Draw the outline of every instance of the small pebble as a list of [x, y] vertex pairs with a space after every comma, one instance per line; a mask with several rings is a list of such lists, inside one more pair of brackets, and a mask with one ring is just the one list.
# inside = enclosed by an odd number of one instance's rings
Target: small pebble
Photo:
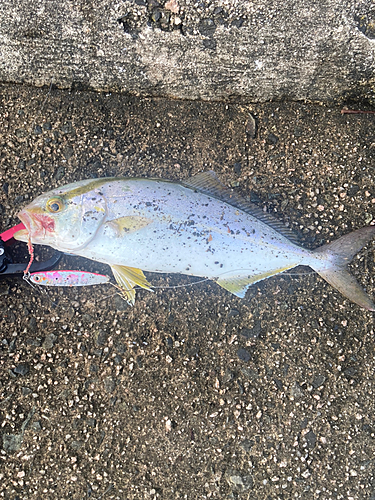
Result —
[[238, 349], [237, 354], [238, 358], [242, 361], [248, 362], [251, 358], [251, 356], [249, 352], [245, 349], [242, 348]]
[[30, 331], [31, 332], [35, 332], [37, 329], [37, 324], [36, 319], [35, 317], [31, 317], [29, 320], [28, 324], [28, 328]]
[[65, 170], [63, 166], [59, 166], [56, 170], [54, 176], [56, 180], [60, 180], [64, 177], [65, 173]]
[[241, 367], [240, 370], [241, 374], [245, 377], [251, 380], [254, 380], [258, 378], [259, 376], [258, 370], [256, 369], [251, 368], [247, 367]]
[[28, 374], [29, 372], [29, 365], [26, 363], [21, 363], [14, 368], [13, 372], [19, 375], [24, 376]]
[[249, 490], [253, 487], [253, 479], [251, 475], [244, 471], [239, 471], [234, 469], [230, 469], [225, 472], [225, 477], [228, 483], [233, 487], [235, 491], [243, 492]]
[[94, 333], [95, 343], [96, 345], [101, 347], [105, 345], [107, 343], [108, 333], [105, 331], [101, 329], [99, 329], [96, 333], [95, 335]]
[[241, 173], [241, 163], [237, 163], [239, 162], [235, 163], [234, 164], [234, 172], [236, 175], [240, 175]]
[[23, 441], [23, 433], [19, 434], [3, 434], [3, 450], [11, 452], [18, 451], [21, 449]]
[[114, 358], [114, 361], [116, 365], [118, 365], [122, 363], [122, 358], [121, 356], [117, 354]]
[[314, 388], [317, 388], [323, 385], [326, 379], [327, 378], [323, 375], [322, 375], [316, 374], [313, 379], [312, 384]]
[[304, 394], [303, 390], [297, 382], [295, 382], [291, 387], [290, 392], [291, 396], [295, 398], [299, 398], [303, 396]]
[[70, 447], [75, 450], [79, 450], [83, 445], [83, 443], [79, 441], [75, 440], [74, 440], [70, 443]]
[[40, 421], [37, 421], [33, 422], [31, 426], [32, 430], [34, 430], [36, 432], [40, 432], [42, 430], [42, 426]]
[[66, 160], [70, 159], [74, 154], [74, 150], [73, 147], [69, 146], [68, 146], [63, 149], [63, 154]]
[[28, 135], [27, 131], [23, 128], [20, 128], [15, 130], [15, 134], [17, 138], [24, 138]]
[[107, 393], [111, 393], [114, 391], [116, 383], [113, 377], [107, 377], [104, 381], [104, 386], [105, 390]]
[[57, 339], [57, 336], [52, 333], [48, 335], [47, 335], [43, 343], [43, 348], [46, 350], [51, 350], [53, 347]]
[[64, 134], [72, 134], [74, 131], [73, 127], [71, 122], [67, 122], [62, 125], [61, 130]]
[[317, 438], [315, 434], [311, 429], [304, 437], [306, 440], [308, 447], [308, 448], [312, 449], [315, 447]]
[[275, 145], [278, 141], [279, 140], [277, 136], [276, 136], [272, 133], [271, 133], [267, 136], [266, 143], [270, 145]]
[[10, 286], [6, 284], [0, 284], [0, 296], [4, 296], [9, 295], [10, 290]]
[[249, 452], [254, 445], [256, 443], [253, 441], [248, 439], [244, 439], [240, 444], [240, 446], [245, 452]]

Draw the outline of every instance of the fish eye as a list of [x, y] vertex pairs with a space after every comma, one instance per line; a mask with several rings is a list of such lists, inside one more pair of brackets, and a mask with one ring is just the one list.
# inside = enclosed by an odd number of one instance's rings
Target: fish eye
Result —
[[36, 281], [40, 281], [40, 276], [34, 276], [34, 280]]
[[51, 198], [51, 199], [47, 201], [46, 207], [49, 212], [53, 213], [57, 213], [61, 211], [64, 207], [64, 205], [63, 201], [59, 198]]

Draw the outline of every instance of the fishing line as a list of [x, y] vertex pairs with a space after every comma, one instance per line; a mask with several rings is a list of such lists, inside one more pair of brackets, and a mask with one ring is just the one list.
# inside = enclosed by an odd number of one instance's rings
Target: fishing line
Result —
[[[216, 282], [220, 277], [237, 272], [242, 272], [247, 270], [245, 269], [236, 269], [221, 274], [217, 277], [213, 278], [204, 278], [200, 280], [189, 283], [182, 284], [176, 285], [170, 285], [154, 286], [148, 291], [161, 290], [174, 289], [191, 287], [207, 281]], [[118, 285], [111, 282], [105, 283], [111, 285], [120, 292], [105, 297], [99, 300], [101, 301], [114, 296], [114, 295], [118, 295], [125, 300], [128, 299], [122, 295], [127, 292], [134, 290], [144, 290], [144, 288], [137, 286], [133, 288], [123, 288]], [[286, 271], [282, 274], [290, 276], [302, 276], [316, 274], [313, 270], [309, 272], [304, 272], [290, 273]]]
[[[31, 282], [30, 277], [30, 273], [28, 272], [29, 273], [24, 273], [23, 278], [24, 281], [33, 288], [36, 289], [40, 288], [39, 286], [38, 288]], [[39, 291], [41, 292], [42, 290], [40, 289]]]
[[25, 270], [24, 271], [24, 277], [29, 278], [30, 274], [29, 270], [34, 260], [34, 251], [33, 246], [31, 240], [31, 235], [29, 231], [28, 236], [27, 246], [30, 257], [29, 262]]

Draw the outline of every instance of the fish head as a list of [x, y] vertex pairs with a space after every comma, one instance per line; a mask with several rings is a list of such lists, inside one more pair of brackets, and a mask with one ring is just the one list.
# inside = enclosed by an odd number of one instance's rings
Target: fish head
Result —
[[47, 245], [59, 250], [73, 253], [87, 246], [90, 241], [94, 238], [98, 230], [106, 218], [107, 210], [106, 202], [99, 186], [92, 187], [92, 181], [81, 181], [43, 194], [35, 199], [18, 214], [26, 229], [14, 234], [15, 239], [26, 242], [30, 239], [32, 243]]

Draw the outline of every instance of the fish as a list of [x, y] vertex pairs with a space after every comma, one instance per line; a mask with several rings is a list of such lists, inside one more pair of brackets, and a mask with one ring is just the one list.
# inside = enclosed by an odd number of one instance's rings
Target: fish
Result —
[[134, 305], [136, 287], [153, 290], [143, 272], [172, 273], [208, 278], [237, 297], [244, 298], [248, 288], [255, 283], [300, 265], [309, 266], [343, 295], [365, 309], [375, 312], [375, 304], [347, 269], [347, 264], [375, 236], [375, 226], [367, 226], [356, 230], [314, 250], [303, 248], [292, 231], [275, 218], [222, 184], [214, 172], [208, 170], [180, 182], [159, 179], [115, 177], [83, 180], [58, 188], [37, 197], [18, 214], [26, 229], [15, 234], [16, 239], [49, 246], [60, 251], [108, 264], [127, 301]]
[[53, 270], [51, 271], [41, 271], [32, 273], [27, 277], [33, 284], [48, 286], [87, 286], [108, 283], [110, 280], [109, 276], [99, 274], [90, 272], [75, 270]]

